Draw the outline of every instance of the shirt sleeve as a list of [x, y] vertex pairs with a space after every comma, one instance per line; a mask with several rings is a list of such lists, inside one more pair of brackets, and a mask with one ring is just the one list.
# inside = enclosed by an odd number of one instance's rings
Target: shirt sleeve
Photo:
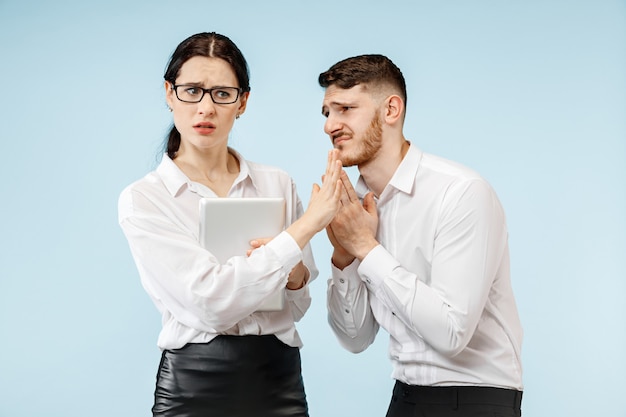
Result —
[[[302, 288], [295, 290], [286, 289], [286, 300], [290, 305], [293, 318], [295, 322], [300, 321], [311, 305], [311, 298], [309, 288], [309, 284], [318, 277], [319, 272], [315, 263], [310, 244], [307, 244], [302, 251], [302, 260], [308, 271], [308, 278], [305, 284]], [[301, 201], [297, 193], [296, 186], [292, 179], [291, 184], [291, 202], [292, 202], [290, 223], [301, 217], [304, 213], [304, 209]]]
[[332, 276], [328, 281], [327, 300], [328, 314], [328, 321], [332, 329], [342, 346], [349, 351], [355, 353], [361, 352], [371, 345], [375, 339], [379, 326], [374, 317], [370, 306], [368, 290], [358, 274], [359, 261], [356, 260], [342, 270], [331, 264]]
[[474, 332], [485, 306], [492, 283], [497, 273], [506, 246], [507, 234], [503, 212], [495, 194], [485, 181], [470, 181], [447, 194], [440, 215], [435, 238], [430, 277], [419, 276], [403, 267], [384, 247], [378, 246], [363, 259], [358, 272], [370, 292], [391, 310], [392, 314], [441, 354], [454, 357], [466, 347]]
[[251, 256], [234, 256], [221, 266], [213, 255], [199, 245], [196, 237], [139, 192], [126, 189], [119, 199], [120, 225], [127, 238], [144, 287], [159, 309], [169, 311], [180, 323], [200, 331], [211, 332], [225, 331], [256, 310], [267, 296], [285, 287], [289, 271], [302, 259], [302, 251], [288, 233], [283, 232], [267, 244], [252, 252]]

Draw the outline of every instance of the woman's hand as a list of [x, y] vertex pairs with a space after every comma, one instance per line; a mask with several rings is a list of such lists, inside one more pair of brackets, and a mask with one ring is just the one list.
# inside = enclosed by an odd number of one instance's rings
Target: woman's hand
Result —
[[247, 250], [246, 255], [248, 258], [252, 253], [253, 251], [266, 244], [270, 242], [273, 238], [258, 238], [249, 242], [249, 243], [251, 247]]
[[296, 290], [302, 288], [306, 284], [308, 280], [310, 275], [308, 270], [305, 266], [301, 260], [292, 270], [289, 275], [287, 283], [286, 288], [290, 290]]
[[[307, 282], [310, 275], [308, 270], [301, 260], [290, 272], [286, 286], [287, 289], [292, 290], [296, 290], [302, 288]], [[250, 249], [247, 250], [246, 254], [249, 258], [253, 251], [270, 242], [274, 238], [258, 238], [250, 241]]]
[[340, 202], [342, 190], [341, 174], [343, 171], [341, 162], [338, 158], [338, 151], [334, 149], [329, 152], [328, 157], [326, 171], [322, 178], [322, 185], [314, 184], [309, 204], [303, 216], [287, 228], [287, 232], [291, 235], [301, 248], [305, 246], [315, 234], [325, 228], [332, 220], [340, 208]]
[[343, 170], [341, 162], [338, 158], [338, 150], [334, 149], [328, 152], [327, 166], [325, 173], [322, 177], [322, 185], [313, 184], [313, 189], [309, 203], [303, 217], [308, 217], [317, 220], [316, 227], [316, 232], [320, 231], [326, 227], [334, 217], [339, 210], [343, 184], [342, 185], [341, 176]]

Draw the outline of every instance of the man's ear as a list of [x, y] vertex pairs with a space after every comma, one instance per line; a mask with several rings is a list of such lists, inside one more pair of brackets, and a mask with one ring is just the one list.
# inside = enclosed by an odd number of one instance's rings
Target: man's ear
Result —
[[390, 95], [385, 101], [384, 112], [385, 123], [392, 125], [403, 119], [402, 118], [404, 113], [404, 103], [402, 99], [397, 95]]

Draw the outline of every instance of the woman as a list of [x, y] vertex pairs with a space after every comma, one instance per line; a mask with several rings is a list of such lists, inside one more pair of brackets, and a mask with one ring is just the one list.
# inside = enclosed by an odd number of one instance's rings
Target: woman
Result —
[[[315, 184], [308, 208], [304, 213], [291, 178], [281, 170], [248, 161], [228, 146], [228, 137], [235, 120], [245, 112], [250, 90], [247, 63], [237, 46], [227, 37], [214, 33], [200, 33], [187, 38], [174, 51], [164, 75], [166, 100], [174, 120], [162, 161], [157, 170], [123, 190], [119, 202], [120, 224], [127, 238], [144, 287], [161, 313], [163, 327], [158, 340], [162, 355], [157, 376], [153, 415], [185, 417], [280, 416], [308, 416], [307, 406], [301, 373], [299, 349], [302, 345], [294, 324], [303, 316], [310, 304], [308, 284], [317, 274], [308, 242], [318, 232], [326, 227], [339, 208], [341, 163], [332, 150], [321, 187]], [[223, 264], [198, 244], [199, 200], [204, 197], [282, 197], [286, 200], [288, 228], [272, 239], [260, 236], [247, 253], [233, 257]], [[287, 287], [285, 307], [281, 311], [255, 312], [267, 296], [283, 287]]]

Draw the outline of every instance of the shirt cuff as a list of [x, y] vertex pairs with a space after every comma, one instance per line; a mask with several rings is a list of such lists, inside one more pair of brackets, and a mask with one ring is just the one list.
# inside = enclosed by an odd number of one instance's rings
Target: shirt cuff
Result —
[[357, 258], [350, 264], [342, 269], [337, 268], [331, 261], [331, 278], [335, 286], [340, 294], [345, 297], [351, 288], [355, 287], [354, 285], [350, 285], [350, 282], [354, 280], [360, 280], [358, 270], [360, 263]]
[[368, 253], [366, 257], [361, 262], [358, 271], [362, 279], [370, 290], [376, 291], [383, 283], [386, 276], [390, 275], [392, 271], [400, 265], [398, 261], [381, 245], [378, 245]]
[[291, 235], [287, 232], [283, 231], [268, 243], [266, 245], [267, 248], [272, 250], [272, 251], [276, 256], [285, 270], [289, 273], [295, 266], [299, 262], [303, 259], [303, 255], [301, 249]]

